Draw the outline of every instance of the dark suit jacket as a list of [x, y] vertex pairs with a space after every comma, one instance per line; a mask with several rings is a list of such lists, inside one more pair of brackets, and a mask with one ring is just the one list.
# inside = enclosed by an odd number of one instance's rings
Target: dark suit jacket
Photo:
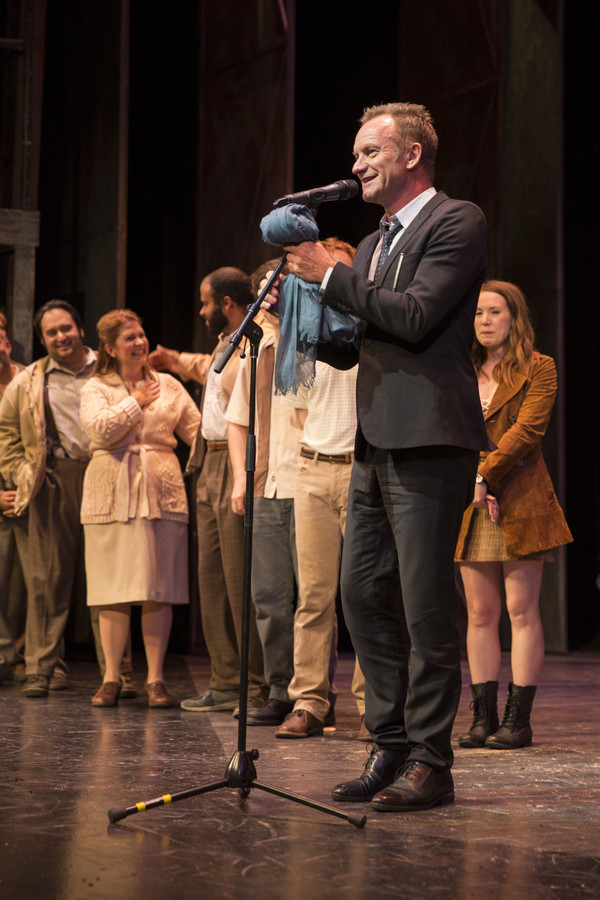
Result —
[[[386, 449], [447, 445], [476, 450], [488, 448], [475, 374], [470, 355], [474, 329], [474, 316], [486, 261], [486, 224], [482, 211], [471, 203], [452, 200], [440, 191], [430, 200], [397, 241], [384, 266], [377, 285], [367, 279], [369, 264], [378, 240], [378, 231], [361, 242], [351, 268], [339, 263], [334, 267], [323, 296], [323, 304], [355, 314], [367, 323], [359, 352], [359, 371], [357, 385], [357, 407], [360, 430], [370, 445]], [[336, 365], [335, 359], [319, 354], [326, 361]]]

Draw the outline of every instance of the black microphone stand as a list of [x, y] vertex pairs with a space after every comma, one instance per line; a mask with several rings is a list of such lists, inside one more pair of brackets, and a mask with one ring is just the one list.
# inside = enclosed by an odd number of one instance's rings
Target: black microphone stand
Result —
[[257, 781], [257, 772], [254, 763], [259, 757], [258, 749], [246, 750], [248, 667], [250, 619], [254, 484], [256, 449], [255, 424], [256, 394], [256, 371], [259, 344], [263, 334], [262, 328], [253, 321], [262, 303], [285, 264], [288, 253], [284, 253], [273, 274], [255, 302], [248, 307], [248, 311], [241, 325], [231, 338], [230, 343], [215, 366], [215, 373], [220, 373], [245, 336], [250, 343], [250, 374], [249, 427], [246, 448], [246, 491], [244, 525], [244, 557], [240, 691], [237, 751], [232, 755], [225, 772], [225, 777], [217, 781], [171, 794], [164, 794], [159, 797], [127, 807], [113, 808], [108, 811], [109, 821], [113, 824], [133, 814], [223, 788], [237, 788], [240, 796], [244, 798], [248, 797], [252, 788], [258, 789], [322, 811], [346, 820], [360, 829], [366, 824], [367, 815], [356, 815], [282, 789]]

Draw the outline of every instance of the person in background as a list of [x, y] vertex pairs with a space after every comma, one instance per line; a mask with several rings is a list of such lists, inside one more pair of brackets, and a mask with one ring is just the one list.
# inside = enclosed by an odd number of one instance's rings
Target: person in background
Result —
[[89, 605], [99, 607], [100, 634], [106, 662], [104, 680], [92, 700], [94, 707], [115, 707], [121, 692], [120, 667], [129, 635], [132, 604], [142, 604], [141, 622], [148, 669], [146, 688], [150, 708], [165, 708], [174, 705], [164, 683], [164, 660], [170, 635], [173, 604], [188, 604], [188, 506], [181, 470], [174, 452], [178, 436], [191, 447], [196, 437], [201, 414], [183, 386], [169, 375], [155, 372], [148, 366], [148, 343], [138, 315], [130, 310], [111, 310], [100, 319], [97, 326], [99, 341], [97, 365], [81, 396], [81, 421], [90, 443], [91, 458], [85, 477], [80, 515], [85, 531], [85, 555]]
[[[251, 726], [279, 726], [294, 707], [287, 690], [293, 674], [293, 643], [294, 615], [297, 597], [297, 563], [293, 497], [299, 444], [302, 431], [293, 408], [274, 392], [274, 367], [279, 337], [279, 321], [275, 314], [260, 311], [256, 319], [263, 332], [258, 351], [256, 385], [256, 469], [255, 473], [251, 589], [257, 627], [263, 651], [264, 671], [269, 690], [267, 702], [258, 709], [248, 709], [247, 723]], [[227, 411], [229, 452], [233, 474], [232, 511], [242, 519], [245, 513], [246, 495], [246, 452], [250, 406], [250, 354], [241, 362]]]
[[[539, 602], [544, 562], [553, 558], [550, 550], [572, 540], [542, 455], [541, 442], [549, 423], [558, 386], [554, 360], [535, 351], [534, 335], [524, 294], [514, 283], [493, 280], [483, 284], [475, 317], [475, 339], [472, 352], [487, 433], [496, 450], [481, 454], [473, 502], [465, 513], [456, 550], [468, 608], [467, 646], [474, 714], [471, 730], [459, 738], [459, 746], [468, 748], [515, 749], [532, 744], [530, 713], [543, 666], [544, 641]], [[511, 680], [503, 718], [499, 727], [497, 704], [501, 651], [498, 629], [504, 588], [511, 625]]]
[[83, 479], [89, 456], [88, 439], [81, 427], [79, 412], [81, 390], [89, 378], [96, 361], [95, 353], [83, 344], [84, 332], [78, 311], [63, 299], [52, 299], [35, 313], [34, 327], [47, 352], [46, 356], [29, 365], [6, 385], [0, 409], [0, 471], [5, 483], [14, 488], [13, 513], [19, 518], [28, 511], [28, 546], [29, 574], [25, 646], [26, 678], [22, 693], [26, 698], [47, 698], [49, 690], [62, 690], [68, 687], [68, 671], [64, 661], [64, 634], [70, 612], [78, 597], [73, 588], [83, 542], [80, 514]]
[[[324, 725], [332, 722], [336, 694], [333, 682], [337, 657], [337, 620], [335, 606], [339, 580], [339, 568], [346, 521], [348, 492], [356, 427], [356, 383], [357, 367], [343, 372], [317, 360], [314, 383], [308, 388], [301, 385], [296, 393], [287, 393], [284, 400], [296, 409], [303, 431], [295, 479], [294, 504], [298, 566], [298, 603], [294, 618], [294, 675], [287, 692], [294, 703], [293, 711], [275, 732], [276, 738], [303, 738], [322, 734]], [[327, 238], [321, 242], [337, 260], [351, 266], [355, 250], [351, 245], [336, 238]], [[371, 739], [364, 725], [364, 678], [356, 662], [352, 686], [361, 717], [360, 739]]]
[[[236, 350], [221, 373], [215, 373], [215, 366], [229, 344], [231, 335], [241, 325], [253, 296], [249, 277], [240, 268], [222, 267], [206, 276], [200, 284], [201, 316], [210, 335], [219, 339], [211, 354], [182, 353], [160, 346], [150, 354], [150, 364], [159, 369], [166, 368], [186, 380], [191, 379], [202, 384], [201, 423], [194, 455], [189, 467], [199, 471], [196, 489], [196, 503], [198, 550], [198, 580], [202, 631], [210, 658], [211, 672], [208, 689], [198, 696], [181, 700], [181, 708], [189, 712], [235, 711], [239, 703], [241, 657], [244, 550], [244, 522], [230, 507], [233, 476], [228, 452], [226, 412], [240, 362], [240, 348]], [[263, 674], [262, 651], [252, 610], [249, 627], [248, 709], [255, 709], [263, 706], [266, 685]]]
[[[0, 474], [0, 680], [23, 681], [25, 677], [24, 652], [27, 592], [26, 581], [28, 575], [27, 552], [27, 518], [14, 516], [15, 490], [4, 484]], [[24, 367], [11, 359], [12, 347], [8, 337], [6, 316], [0, 312], [0, 401], [7, 386]]]

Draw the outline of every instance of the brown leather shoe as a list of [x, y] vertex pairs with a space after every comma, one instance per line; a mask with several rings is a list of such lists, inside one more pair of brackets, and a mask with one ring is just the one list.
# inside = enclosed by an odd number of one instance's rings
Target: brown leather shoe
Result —
[[121, 690], [121, 682], [104, 682], [93, 697], [91, 702], [94, 707], [105, 708], [113, 707], [117, 706], [119, 697]]
[[451, 771], [447, 770], [440, 772], [423, 763], [414, 760], [410, 760], [393, 783], [375, 795], [371, 802], [372, 808], [381, 811], [404, 812], [429, 809], [435, 806], [454, 802], [454, 786]]
[[168, 693], [164, 682], [160, 681], [155, 681], [154, 683], [145, 683], [145, 688], [148, 694], [148, 706], [151, 708], [169, 708], [175, 705]]
[[322, 735], [324, 723], [317, 719], [313, 714], [306, 710], [300, 709], [295, 709], [279, 728], [275, 732], [275, 737], [280, 738], [304, 738], [312, 736]]
[[365, 723], [365, 716], [364, 713], [361, 717], [361, 721], [359, 730], [357, 736], [357, 740], [367, 742], [372, 741], [373, 739]]
[[28, 675], [22, 689], [23, 696], [28, 697], [47, 697], [49, 689], [49, 677], [43, 674]]

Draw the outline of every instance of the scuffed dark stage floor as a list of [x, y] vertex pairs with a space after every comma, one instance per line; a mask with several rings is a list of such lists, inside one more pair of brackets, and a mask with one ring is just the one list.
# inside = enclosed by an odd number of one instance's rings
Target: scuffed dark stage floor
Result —
[[[190, 898], [378, 898], [529, 898], [600, 896], [600, 656], [549, 657], [534, 709], [534, 748], [515, 752], [456, 750], [456, 805], [410, 815], [379, 814], [353, 806], [369, 816], [362, 831], [342, 820], [255, 789], [245, 800], [231, 787], [130, 816], [117, 824], [108, 824], [107, 810], [220, 780], [237, 746], [237, 723], [229, 713], [191, 714], [179, 710], [148, 710], [142, 698], [123, 702], [114, 710], [93, 710], [89, 700], [98, 683], [95, 665], [84, 661], [71, 665], [71, 689], [42, 700], [22, 699], [19, 685], [0, 685], [0, 896], [6, 900], [80, 900], [109, 898], [186, 900]], [[247, 748], [259, 748], [258, 780], [328, 803], [332, 784], [361, 772], [367, 748], [353, 738], [359, 723], [349, 691], [351, 660], [340, 661], [337, 730], [317, 739], [276, 741], [270, 728], [248, 728]], [[201, 658], [170, 657], [168, 685], [178, 698], [199, 694], [207, 685], [207, 662]], [[467, 672], [455, 734], [462, 732], [470, 720]]]

